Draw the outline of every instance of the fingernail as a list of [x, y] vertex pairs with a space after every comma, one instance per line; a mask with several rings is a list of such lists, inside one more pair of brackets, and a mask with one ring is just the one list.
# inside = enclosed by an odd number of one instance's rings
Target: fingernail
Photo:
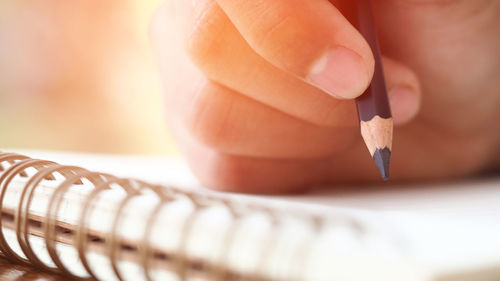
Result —
[[362, 57], [353, 51], [341, 46], [330, 50], [313, 65], [307, 78], [308, 82], [321, 89], [333, 96], [339, 98], [350, 99], [355, 98], [362, 94], [367, 87], [370, 81], [370, 69], [364, 61]]
[[395, 86], [394, 88], [390, 89], [388, 94], [393, 118], [396, 124], [403, 124], [408, 122], [414, 118], [417, 114], [419, 110], [420, 104], [416, 91], [413, 87], [402, 85], [400, 86]]

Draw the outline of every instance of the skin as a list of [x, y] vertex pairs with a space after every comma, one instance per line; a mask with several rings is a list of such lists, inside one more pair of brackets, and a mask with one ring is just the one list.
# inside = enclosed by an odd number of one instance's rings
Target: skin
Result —
[[[349, 1], [297, 0], [235, 1], [231, 0], [173, 0], [166, 3], [158, 12], [152, 25], [152, 33], [164, 79], [168, 120], [176, 138], [193, 171], [206, 186], [217, 189], [242, 192], [271, 193], [301, 191], [313, 185], [379, 182], [379, 176], [359, 134], [358, 123], [353, 99], [361, 94], [370, 82], [373, 71], [373, 56], [366, 42], [345, 17], [349, 15]], [[500, 77], [500, 1], [490, 0], [374, 0], [374, 11], [382, 49], [384, 67], [394, 119], [396, 123], [391, 172], [391, 181], [408, 182], [449, 179], [471, 175], [494, 164], [493, 156], [499, 147], [499, 130], [494, 129], [499, 118], [500, 94], [498, 88]], [[324, 68], [320, 78], [314, 76], [320, 61], [331, 50], [338, 50], [338, 46], [349, 50], [330, 57], [331, 67]], [[352, 52], [358, 55], [358, 60], [347, 59]]]

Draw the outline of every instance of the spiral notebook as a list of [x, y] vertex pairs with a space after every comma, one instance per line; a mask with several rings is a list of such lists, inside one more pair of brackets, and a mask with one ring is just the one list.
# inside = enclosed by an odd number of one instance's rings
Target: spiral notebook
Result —
[[200, 187], [181, 160], [131, 157], [119, 157], [29, 151], [22, 153], [0, 152], [0, 198], [1, 210], [0, 253], [11, 261], [74, 277], [104, 280], [308, 280], [382, 280], [386, 281], [435, 280], [500, 280], [500, 181], [495, 179], [435, 186], [382, 189], [330, 188], [299, 196], [253, 196], [212, 192]]

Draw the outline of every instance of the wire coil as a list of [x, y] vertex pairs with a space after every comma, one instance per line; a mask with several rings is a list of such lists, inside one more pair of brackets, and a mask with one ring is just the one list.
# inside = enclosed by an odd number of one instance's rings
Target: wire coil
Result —
[[[124, 191], [125, 195], [114, 214], [111, 230], [104, 239], [106, 251], [112, 269], [118, 280], [124, 280], [118, 266], [121, 243], [117, 230], [124, 208], [130, 200], [146, 193], [155, 195], [158, 200], [147, 217], [142, 239], [137, 243], [137, 256], [146, 280], [152, 281], [152, 261], [156, 256], [151, 244], [151, 232], [161, 210], [169, 203], [184, 195], [193, 203], [194, 210], [188, 217], [182, 227], [180, 246], [176, 252], [169, 255], [168, 259], [173, 267], [172, 271], [182, 280], [187, 280], [191, 262], [186, 253], [188, 239], [192, 233], [193, 225], [202, 210], [218, 205], [224, 205], [229, 211], [233, 221], [224, 235], [224, 244], [216, 264], [207, 262], [198, 267], [209, 280], [270, 280], [256, 274], [242, 277], [222, 266], [228, 260], [228, 256], [235, 239], [235, 234], [241, 224], [239, 219], [254, 211], [262, 212], [269, 216], [274, 227], [280, 223], [279, 214], [274, 210], [259, 205], [235, 206], [233, 201], [218, 197], [180, 190], [173, 187], [150, 184], [139, 180], [119, 178], [109, 174], [93, 172], [76, 166], [65, 166], [49, 161], [34, 159], [18, 154], [0, 152], [0, 210], [4, 210], [3, 203], [5, 195], [11, 181], [18, 175], [27, 179], [20, 194], [18, 208], [14, 212], [14, 222], [17, 239], [24, 257], [15, 252], [7, 242], [2, 229], [3, 217], [0, 221], [0, 252], [4, 257], [13, 262], [32, 265], [44, 270], [65, 275], [69, 277], [91, 280], [97, 279], [97, 275], [93, 271], [86, 256], [90, 237], [88, 223], [93, 200], [103, 191], [118, 187]], [[92, 189], [84, 197], [73, 235], [73, 245], [77, 252], [80, 261], [88, 276], [76, 276], [61, 260], [56, 249], [57, 215], [65, 194], [72, 187], [83, 186], [84, 180], [87, 188], [90, 182]], [[29, 239], [30, 228], [29, 219], [29, 210], [37, 188], [43, 180], [55, 180], [56, 174], [62, 176], [63, 180], [54, 190], [50, 196], [46, 213], [43, 217], [42, 225], [44, 242], [48, 253], [55, 267], [45, 264], [35, 253]], [[259, 266], [266, 261], [265, 257], [272, 249], [274, 241], [270, 240], [264, 247]], [[324, 223], [323, 217], [310, 217], [318, 231]], [[307, 247], [301, 247], [297, 254], [303, 256]], [[35, 169], [36, 173], [28, 176], [27, 169]], [[299, 261], [299, 257], [293, 259]]]

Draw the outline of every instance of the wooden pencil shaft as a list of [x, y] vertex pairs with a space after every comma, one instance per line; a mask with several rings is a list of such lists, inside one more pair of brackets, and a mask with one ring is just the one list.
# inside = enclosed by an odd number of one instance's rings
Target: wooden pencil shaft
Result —
[[366, 145], [369, 150], [382, 177], [385, 181], [389, 178], [390, 160], [392, 144], [393, 122], [390, 108], [382, 65], [379, 45], [371, 7], [370, 0], [357, 0], [355, 25], [367, 41], [372, 51], [375, 62], [373, 78], [368, 88], [361, 96], [356, 99], [358, 114], [360, 121], [361, 133]]
[[375, 66], [373, 78], [371, 83], [367, 90], [360, 97], [356, 99], [357, 108], [360, 121], [370, 121], [373, 117], [378, 116], [382, 118], [392, 118], [383, 71], [379, 45], [371, 7], [370, 0], [357, 0], [357, 17], [355, 21], [360, 32], [368, 42], [374, 56], [375, 62]]

